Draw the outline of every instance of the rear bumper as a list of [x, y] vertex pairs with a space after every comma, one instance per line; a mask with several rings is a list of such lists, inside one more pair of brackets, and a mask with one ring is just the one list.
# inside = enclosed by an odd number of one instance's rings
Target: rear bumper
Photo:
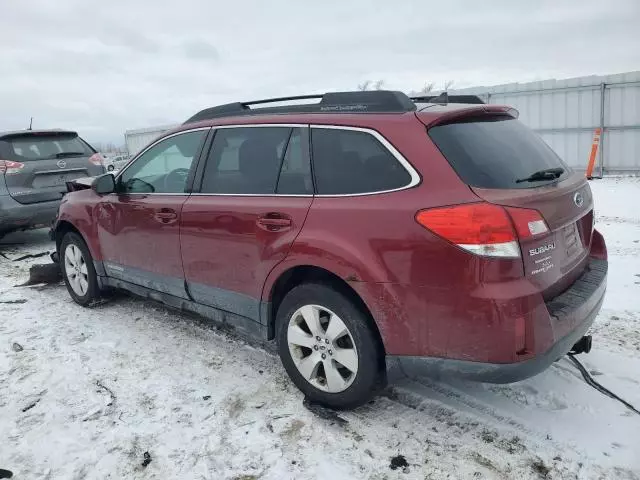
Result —
[[6, 233], [12, 231], [43, 226], [50, 226], [57, 213], [60, 204], [60, 200], [30, 204], [22, 204], [16, 201], [10, 195], [0, 195], [0, 233]]
[[571, 350], [572, 346], [587, 332], [600, 310], [605, 294], [608, 263], [605, 259], [591, 258], [589, 264], [582, 275], [569, 289], [546, 304], [552, 323], [558, 325], [573, 325], [572, 329], [543, 352], [521, 361], [512, 363], [489, 363], [443, 358], [390, 355], [386, 357], [388, 374], [390, 378], [400, 375], [411, 377], [429, 376], [434, 377], [456, 377], [491, 383], [509, 383], [521, 380], [538, 374]]

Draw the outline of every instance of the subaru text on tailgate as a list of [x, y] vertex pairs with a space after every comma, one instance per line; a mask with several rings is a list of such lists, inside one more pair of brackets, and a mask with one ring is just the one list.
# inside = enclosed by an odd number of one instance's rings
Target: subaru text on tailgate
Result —
[[99, 175], [105, 172], [100, 155], [74, 132], [57, 130], [27, 130], [12, 132], [0, 132], [0, 236], [11, 231], [50, 225], [56, 214], [61, 198], [67, 191], [66, 182], [82, 177], [89, 177]]
[[[477, 97], [408, 97], [398, 91], [347, 92], [230, 104], [203, 110], [141, 151], [120, 173], [100, 176], [90, 185], [77, 185], [64, 197], [53, 231], [68, 292], [79, 305], [90, 305], [107, 289], [118, 288], [188, 310], [264, 340], [275, 340], [284, 366], [294, 383], [311, 399], [336, 408], [350, 408], [364, 403], [394, 374], [460, 376], [486, 382], [512, 382], [537, 374], [569, 351], [582, 352], [590, 349], [590, 337], [584, 336], [600, 309], [606, 289], [607, 255], [604, 239], [594, 227], [593, 198], [585, 177], [573, 172], [538, 136], [518, 121], [515, 109], [482, 103]], [[268, 106], [271, 101], [296, 100], [296, 106]]]

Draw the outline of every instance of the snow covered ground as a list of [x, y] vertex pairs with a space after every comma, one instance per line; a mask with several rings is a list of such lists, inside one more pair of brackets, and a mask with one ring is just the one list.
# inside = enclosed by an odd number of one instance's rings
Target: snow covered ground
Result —
[[[494, 385], [455, 381], [400, 382], [364, 408], [339, 414], [347, 423], [322, 418], [307, 410], [274, 353], [223, 333], [197, 319], [179, 314], [153, 303], [121, 296], [90, 310], [74, 305], [63, 286], [14, 287], [27, 279], [28, 266], [44, 259], [9, 260], [52, 249], [44, 230], [11, 235], [0, 242], [0, 276], [0, 469], [9, 469], [17, 479], [179, 478], [184, 479], [369, 479], [594, 478], [640, 479], [640, 417], [588, 386], [566, 358], [536, 377], [513, 385]], [[604, 307], [593, 328], [594, 351], [580, 358], [598, 381], [636, 406], [640, 406], [640, 182], [639, 178], [610, 178], [591, 182], [596, 201], [597, 225], [608, 242], [610, 261], [609, 285]], [[402, 454], [409, 466], [391, 469], [391, 458]]]

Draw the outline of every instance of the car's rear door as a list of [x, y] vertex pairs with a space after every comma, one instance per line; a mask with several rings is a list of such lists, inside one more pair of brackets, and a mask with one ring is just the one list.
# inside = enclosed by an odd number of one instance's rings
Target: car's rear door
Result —
[[192, 298], [198, 302], [259, 321], [261, 292], [267, 276], [277, 263], [283, 260], [303, 225], [313, 198], [308, 145], [308, 128], [301, 126], [266, 126], [217, 127], [210, 150], [202, 167], [200, 186], [184, 204], [181, 217], [181, 250], [187, 285]]
[[[478, 197], [488, 202], [505, 206], [536, 210], [542, 215], [548, 229], [536, 224], [529, 225], [531, 235], [520, 243], [525, 274], [541, 291], [545, 299], [552, 298], [566, 289], [583, 272], [590, 249], [594, 215], [591, 191], [584, 176], [573, 172], [540, 137], [510, 115], [480, 112], [446, 124], [429, 128], [428, 134], [459, 175]], [[564, 172], [556, 179], [554, 174], [536, 176], [531, 174], [560, 168]]]
[[140, 154], [116, 179], [117, 193], [103, 196], [96, 208], [97, 229], [106, 274], [111, 277], [183, 298], [188, 298], [184, 286], [184, 276], [180, 251], [180, 220], [183, 206], [188, 197], [187, 188], [209, 129], [202, 128], [183, 132], [164, 138]]
[[38, 132], [26, 131], [0, 137], [0, 159], [11, 162], [4, 177], [9, 194], [19, 203], [28, 204], [59, 200], [66, 191], [66, 182], [79, 178], [98, 175], [105, 172], [101, 158], [92, 147], [82, 140], [76, 132], [56, 131]]

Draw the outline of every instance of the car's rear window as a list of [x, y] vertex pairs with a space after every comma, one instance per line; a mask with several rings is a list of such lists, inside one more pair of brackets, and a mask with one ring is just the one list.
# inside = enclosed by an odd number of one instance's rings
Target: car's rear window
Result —
[[516, 119], [503, 115], [484, 115], [459, 122], [434, 127], [428, 130], [428, 134], [463, 181], [470, 186], [495, 189], [530, 188], [548, 184], [555, 179], [531, 182], [521, 181], [536, 172], [552, 168], [561, 168], [565, 171], [560, 180], [568, 174], [569, 168], [551, 148], [535, 133]]
[[58, 134], [46, 135], [38, 134], [36, 135], [25, 135], [8, 137], [1, 140], [5, 143], [4, 150], [8, 160], [21, 161], [34, 161], [61, 158], [67, 158], [75, 156], [91, 156], [95, 152], [76, 134]]

